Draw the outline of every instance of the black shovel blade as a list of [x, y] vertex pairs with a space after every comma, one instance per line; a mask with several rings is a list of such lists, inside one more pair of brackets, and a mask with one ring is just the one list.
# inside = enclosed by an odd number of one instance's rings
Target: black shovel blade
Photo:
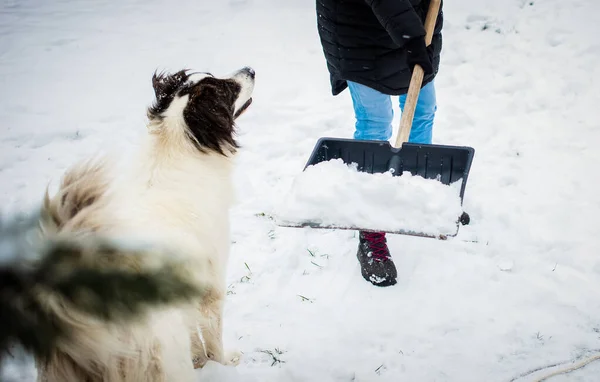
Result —
[[469, 147], [426, 144], [404, 143], [401, 148], [394, 148], [388, 141], [344, 139], [336, 138], [320, 138], [316, 144], [305, 167], [334, 159], [340, 159], [347, 164], [356, 163], [359, 172], [376, 173], [383, 173], [389, 171], [395, 176], [400, 176], [403, 172], [407, 171], [414, 175], [421, 176], [427, 179], [438, 179], [442, 184], [449, 185], [461, 179], [460, 197], [462, 202], [475, 150]]

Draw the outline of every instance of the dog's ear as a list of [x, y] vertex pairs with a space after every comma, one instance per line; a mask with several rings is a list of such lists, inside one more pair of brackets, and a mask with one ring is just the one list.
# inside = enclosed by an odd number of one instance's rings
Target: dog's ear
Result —
[[160, 72], [162, 73], [155, 72], [152, 77], [152, 84], [154, 91], [156, 97], [158, 101], [166, 97], [172, 97], [179, 87], [185, 83], [188, 77], [187, 70], [185, 69], [172, 74], [170, 73]]
[[163, 73], [158, 74], [160, 73], [155, 72], [152, 77], [152, 84], [156, 98], [160, 98], [159, 97], [160, 94], [164, 94], [164, 82], [163, 80], [165, 76]]
[[172, 74], [161, 72], [162, 73], [155, 72], [152, 77], [152, 84], [154, 91], [156, 99], [159, 102], [166, 97], [168, 93], [172, 93], [174, 91], [173, 86]]
[[189, 75], [187, 74], [188, 70], [182, 70], [173, 74], [161, 72], [162, 73], [155, 72], [152, 77], [152, 84], [155, 95], [155, 103], [148, 109], [149, 116], [158, 117], [163, 111], [167, 109], [169, 105], [174, 98], [177, 92], [188, 79]]

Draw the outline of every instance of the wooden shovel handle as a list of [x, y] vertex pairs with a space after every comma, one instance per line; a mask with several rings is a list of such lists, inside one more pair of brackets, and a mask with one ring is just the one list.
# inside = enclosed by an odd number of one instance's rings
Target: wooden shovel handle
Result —
[[[415, 110], [423, 80], [424, 72], [421, 66], [417, 64], [414, 67], [406, 98], [405, 104], [403, 109], [398, 133], [394, 145], [395, 148], [400, 148], [403, 143], [408, 141], [412, 125]], [[430, 45], [432, 40], [433, 34], [439, 11], [441, 0], [431, 0], [424, 25], [426, 33], [425, 40], [426, 47]]]

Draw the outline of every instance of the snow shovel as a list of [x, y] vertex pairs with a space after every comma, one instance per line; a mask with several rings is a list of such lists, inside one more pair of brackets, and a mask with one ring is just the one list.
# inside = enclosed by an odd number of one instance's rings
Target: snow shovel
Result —
[[[401, 117], [398, 133], [393, 146], [387, 141], [346, 139], [323, 137], [318, 140], [303, 170], [319, 163], [339, 159], [348, 165], [355, 164], [357, 171], [371, 174], [390, 173], [394, 176], [401, 176], [405, 172], [427, 179], [436, 179], [444, 185], [459, 185], [460, 208], [462, 204], [468, 176], [475, 151], [470, 147], [429, 144], [416, 144], [408, 142], [415, 110], [424, 75], [423, 69], [418, 64], [414, 68]], [[420, 232], [413, 229], [377, 227], [360, 227], [303, 220], [295, 221], [275, 218], [276, 224], [283, 227], [292, 227], [299, 228], [306, 227], [328, 229], [343, 229], [400, 234], [441, 239], [457, 236], [459, 223], [468, 224], [468, 215], [459, 213], [451, 231], [442, 233]], [[440, 5], [440, 0], [431, 0], [425, 22], [426, 36], [426, 44], [430, 45]]]

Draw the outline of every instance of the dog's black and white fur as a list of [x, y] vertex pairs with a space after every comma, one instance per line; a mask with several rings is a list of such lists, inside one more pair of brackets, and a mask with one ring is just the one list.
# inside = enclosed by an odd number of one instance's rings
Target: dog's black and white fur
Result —
[[[235, 120], [251, 103], [255, 75], [252, 69], [244, 68], [225, 78], [184, 70], [173, 74], [155, 73], [152, 82], [156, 97], [148, 112], [148, 133], [139, 153], [130, 167], [117, 166], [108, 158], [80, 162], [66, 172], [56, 194], [51, 197], [46, 192], [35, 247], [41, 255], [34, 259], [26, 259], [27, 266], [13, 262], [0, 263], [0, 274], [19, 281], [13, 284], [0, 282], [0, 304], [17, 308], [4, 311], [36, 318], [27, 335], [46, 339], [35, 344], [39, 382], [71, 382], [194, 381], [194, 369], [202, 366], [210, 359], [223, 363], [236, 363], [236, 357], [224, 355], [222, 339], [222, 310], [226, 293], [225, 274], [229, 252], [229, 209], [233, 201], [232, 173], [234, 157], [238, 147], [235, 137]], [[127, 274], [141, 276], [155, 291], [170, 290], [172, 295], [164, 296], [157, 292], [151, 298], [138, 291], [137, 297], [151, 299], [145, 309], [134, 309], [115, 293], [100, 293], [98, 286], [88, 282], [76, 292], [66, 292], [65, 285], [80, 286], [83, 280], [64, 277], [84, 271], [110, 285], [114, 270]], [[125, 288], [123, 295], [137, 290], [134, 282], [116, 282], [115, 288]], [[43, 266], [46, 273], [45, 283], [30, 274], [39, 274]], [[48, 266], [49, 255], [55, 256], [60, 266]], [[22, 343], [28, 340], [13, 332], [11, 340]], [[0, 325], [7, 324], [16, 317], [0, 317]], [[45, 337], [47, 328], [57, 328], [55, 335]], [[39, 325], [41, 320], [52, 321], [50, 326]], [[0, 338], [0, 346], [6, 343], [6, 338]], [[20, 320], [27, 330], [26, 320]]]

